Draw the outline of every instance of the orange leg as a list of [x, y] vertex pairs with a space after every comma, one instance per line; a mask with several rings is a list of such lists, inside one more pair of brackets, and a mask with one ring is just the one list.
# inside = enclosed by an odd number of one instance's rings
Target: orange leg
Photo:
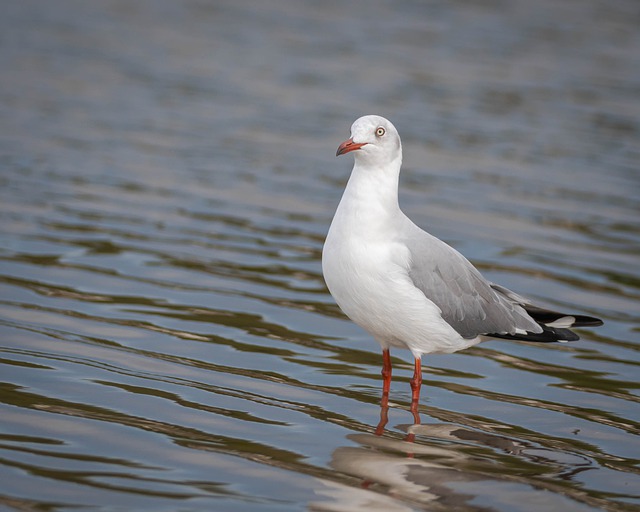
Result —
[[390, 389], [392, 370], [392, 368], [389, 349], [383, 349], [383, 367], [381, 373], [383, 377], [383, 390], [381, 402], [380, 420], [375, 431], [375, 435], [382, 435], [385, 427], [388, 421], [388, 401]]
[[412, 403], [411, 408], [412, 412], [417, 410], [419, 402], [422, 379], [421, 362], [421, 358], [415, 358], [414, 367], [414, 373], [412, 379], [410, 380], [410, 384], [412, 391]]
[[385, 405], [388, 401], [388, 397], [389, 395], [391, 382], [392, 368], [389, 349], [383, 349], [383, 367], [381, 373], [383, 377], [383, 387], [382, 400]]

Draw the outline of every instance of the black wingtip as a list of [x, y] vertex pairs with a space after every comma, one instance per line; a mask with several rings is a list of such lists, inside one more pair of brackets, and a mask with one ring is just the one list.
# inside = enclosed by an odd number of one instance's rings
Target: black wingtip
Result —
[[550, 325], [555, 321], [569, 317], [574, 319], [569, 327], [573, 328], [580, 327], [594, 327], [602, 325], [604, 323], [601, 319], [584, 315], [571, 315], [554, 312], [535, 307], [529, 307], [527, 304], [526, 310], [543, 330], [541, 333], [533, 333], [529, 332], [521, 334], [488, 334], [487, 336], [504, 339], [543, 343], [576, 341], [580, 339], [579, 335], [566, 327], [557, 327]]
[[572, 315], [575, 319], [574, 324], [573, 322], [572, 327], [594, 327], [603, 325], [605, 323], [601, 319], [594, 317], [587, 316], [583, 315]]

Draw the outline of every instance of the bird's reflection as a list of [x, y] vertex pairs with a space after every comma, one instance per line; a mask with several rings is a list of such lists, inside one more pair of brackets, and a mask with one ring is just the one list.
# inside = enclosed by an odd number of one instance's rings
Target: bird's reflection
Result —
[[[547, 498], [551, 508], [565, 506], [568, 497], [582, 503], [594, 504], [592, 499], [572, 488], [550, 483], [544, 478], [532, 479], [528, 472], [537, 464], [542, 473], [562, 471], [565, 477], [586, 469], [590, 461], [573, 459], [573, 463], [566, 464], [572, 455], [558, 450], [547, 450], [532, 443], [458, 424], [437, 422], [422, 423], [418, 406], [409, 410], [414, 423], [396, 426], [393, 430], [386, 431], [389, 420], [390, 408], [388, 400], [383, 400], [380, 407], [380, 419], [372, 433], [357, 433], [346, 436], [355, 446], [338, 447], [332, 454], [331, 465], [336, 471], [359, 479], [360, 483], [358, 487], [329, 483], [321, 494], [331, 498], [332, 503], [314, 503], [313, 510], [339, 510], [360, 510], [364, 508], [386, 510], [411, 510], [412, 506], [435, 502], [449, 509], [473, 509], [471, 502], [479, 497], [484, 500], [498, 500], [502, 505], [509, 504], [516, 506], [520, 500], [539, 495], [541, 488], [549, 491]], [[501, 497], [487, 495], [487, 489], [501, 487]], [[398, 430], [406, 434], [402, 437], [397, 435]], [[547, 461], [542, 460], [547, 453]]]
[[[433, 428], [437, 431], [442, 431], [445, 425], [423, 425], [417, 407], [410, 410], [413, 420], [413, 424], [397, 426], [406, 433], [403, 438], [385, 430], [389, 420], [389, 400], [383, 400], [380, 409], [380, 419], [373, 433], [349, 434], [347, 438], [358, 445], [338, 447], [332, 455], [331, 466], [337, 471], [361, 479], [358, 487], [328, 483], [321, 493], [333, 502], [314, 503], [311, 509], [316, 510], [359, 510], [368, 509], [394, 511], [413, 510], [412, 505], [430, 503], [448, 496], [447, 503], [453, 504], [452, 499], [458, 503], [467, 501], [473, 496], [457, 494], [449, 486], [457, 481], [464, 480], [469, 481], [479, 479], [476, 475], [459, 471], [451, 461], [465, 457], [455, 450], [431, 443], [415, 442], [416, 434], [423, 428]], [[450, 426], [452, 431], [459, 426]]]
[[[352, 434], [346, 437], [359, 446], [340, 447], [334, 451], [330, 465], [338, 471], [361, 478], [360, 489], [384, 493], [384, 506], [390, 510], [396, 510], [387, 503], [390, 496], [404, 502], [421, 503], [444, 500], [450, 506], [458, 506], [472, 499], [473, 495], [455, 492], [455, 484], [462, 482], [474, 482], [485, 478], [475, 472], [463, 470], [470, 457], [457, 446], [448, 445], [437, 440], [458, 441], [465, 439], [465, 446], [474, 435], [476, 443], [495, 446], [501, 442], [506, 450], [518, 450], [517, 443], [504, 438], [466, 429], [458, 425], [441, 423], [422, 424], [418, 407], [411, 407], [409, 412], [413, 418], [413, 424], [398, 425], [397, 429], [406, 432], [403, 438], [385, 430], [388, 424], [390, 407], [387, 397], [383, 397], [380, 407], [380, 419], [372, 434], [364, 433]], [[366, 497], [357, 491], [371, 507], [371, 496]], [[416, 436], [421, 436], [420, 442], [416, 442]], [[348, 500], [353, 501], [355, 496], [350, 495]]]

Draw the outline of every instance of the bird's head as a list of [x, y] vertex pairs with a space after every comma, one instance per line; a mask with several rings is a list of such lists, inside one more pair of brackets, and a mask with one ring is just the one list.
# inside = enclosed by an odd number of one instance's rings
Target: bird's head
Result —
[[384, 166], [402, 156], [401, 142], [398, 132], [392, 123], [383, 117], [375, 115], [367, 115], [356, 120], [351, 127], [351, 138], [343, 142], [338, 148], [336, 156], [342, 155], [354, 151], [356, 162], [380, 166]]

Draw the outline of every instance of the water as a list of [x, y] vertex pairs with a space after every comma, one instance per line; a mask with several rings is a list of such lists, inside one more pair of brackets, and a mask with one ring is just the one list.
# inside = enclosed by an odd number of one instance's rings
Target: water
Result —
[[[638, 374], [640, 198], [640, 11], [635, 1], [292, 2], [182, 1], [4, 2], [0, 19], [0, 169], [1, 501], [6, 510], [506, 510], [631, 510], [640, 505]], [[388, 422], [381, 436], [374, 433], [380, 420], [381, 357], [376, 343], [339, 313], [323, 284], [320, 268], [321, 245], [352, 163], [332, 156], [355, 118], [369, 112], [390, 117], [403, 137], [405, 157], [401, 196], [402, 207], [419, 224], [461, 250], [493, 280], [551, 306], [604, 318], [603, 328], [581, 330], [582, 340], [571, 344], [538, 345], [492, 341], [455, 355], [426, 357], [419, 425], [409, 412], [411, 355], [396, 350]]]

